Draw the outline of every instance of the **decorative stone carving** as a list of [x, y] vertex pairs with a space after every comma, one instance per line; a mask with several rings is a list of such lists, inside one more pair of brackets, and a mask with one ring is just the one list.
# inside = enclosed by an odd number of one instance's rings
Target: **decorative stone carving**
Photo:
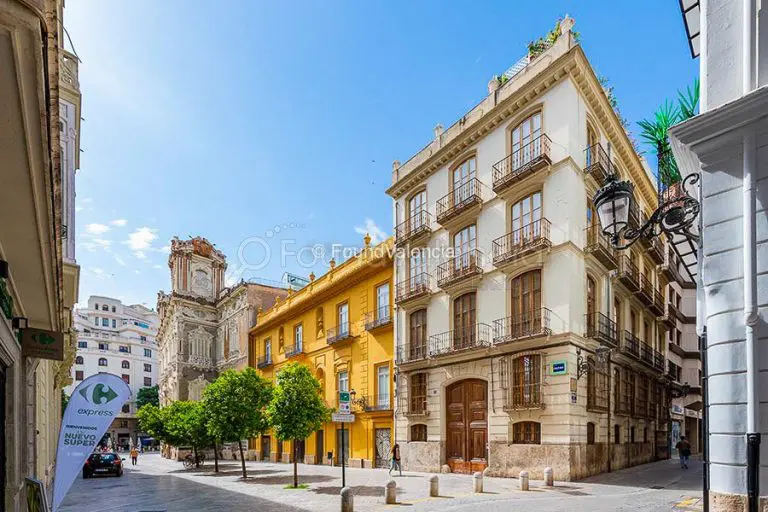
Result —
[[209, 383], [204, 377], [203, 375], [199, 375], [196, 379], [191, 380], [188, 384], [188, 394], [189, 400], [200, 400], [202, 397], [202, 393]]

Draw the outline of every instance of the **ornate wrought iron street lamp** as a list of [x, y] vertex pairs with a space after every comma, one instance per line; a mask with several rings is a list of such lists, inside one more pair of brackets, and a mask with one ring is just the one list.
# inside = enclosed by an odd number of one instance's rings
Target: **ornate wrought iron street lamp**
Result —
[[596, 361], [589, 358], [586, 358], [581, 355], [581, 349], [577, 347], [577, 379], [579, 379], [588, 373], [592, 369], [599, 365], [604, 367], [608, 361], [611, 351], [610, 347], [600, 346], [595, 351]]
[[692, 196], [688, 189], [699, 181], [699, 174], [690, 174], [674, 187], [669, 188], [661, 195], [664, 199], [659, 206], [642, 226], [635, 228], [629, 226], [629, 215], [633, 208], [633, 185], [628, 181], [619, 181], [616, 175], [612, 174], [607, 177], [606, 185], [596, 192], [593, 202], [604, 234], [610, 237], [611, 245], [616, 249], [626, 249], [641, 237], [651, 239], [665, 233], [670, 236], [681, 235], [689, 240], [698, 242], [698, 235], [690, 231], [700, 211], [699, 201]]

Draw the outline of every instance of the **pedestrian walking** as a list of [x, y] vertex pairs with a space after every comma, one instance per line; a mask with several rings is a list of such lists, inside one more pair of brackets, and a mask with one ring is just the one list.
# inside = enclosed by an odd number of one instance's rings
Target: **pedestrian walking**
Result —
[[400, 476], [402, 476], [402, 469], [400, 459], [400, 453], [399, 444], [395, 444], [391, 450], [391, 465], [389, 471], [390, 476], [392, 472], [396, 467], [399, 472]]
[[133, 447], [130, 452], [131, 461], [133, 466], [137, 465], [137, 461], [139, 453], [136, 447]]
[[688, 469], [688, 462], [691, 452], [691, 447], [690, 443], [686, 440], [685, 436], [681, 436], [680, 441], [676, 444], [676, 448], [679, 454], [681, 469]]

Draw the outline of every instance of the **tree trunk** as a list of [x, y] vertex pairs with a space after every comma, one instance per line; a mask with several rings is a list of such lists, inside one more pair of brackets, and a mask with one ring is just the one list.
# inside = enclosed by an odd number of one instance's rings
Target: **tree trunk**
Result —
[[293, 481], [294, 479], [293, 486], [295, 488], [299, 487], [298, 486], [297, 466], [296, 447], [295, 440], [294, 439], [292, 449], [293, 447], [293, 470], [294, 468], [293, 475]]
[[199, 462], [197, 448], [196, 446], [193, 446], [193, 450], [195, 462], [195, 467], [198, 468], [199, 468]]
[[214, 459], [215, 467], [215, 471], [217, 474], [219, 470], [218, 463], [218, 445], [217, 441], [214, 441]]
[[243, 479], [246, 479], [247, 477], [245, 462], [243, 454], [242, 442], [240, 439], [238, 442], [241, 462], [243, 475]]

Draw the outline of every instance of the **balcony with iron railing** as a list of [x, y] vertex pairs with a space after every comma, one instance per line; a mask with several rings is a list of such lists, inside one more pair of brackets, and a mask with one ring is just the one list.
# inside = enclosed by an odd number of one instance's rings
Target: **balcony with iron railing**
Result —
[[259, 369], [263, 369], [273, 365], [271, 355], [264, 355], [266, 356], [262, 356], [258, 357], [257, 364], [257, 368]]
[[363, 396], [355, 398], [354, 405], [364, 412], [371, 412], [392, 411], [392, 396], [389, 392], [384, 394]]
[[597, 143], [585, 149], [586, 164], [584, 170], [585, 174], [592, 177], [600, 188], [606, 183], [608, 176], [614, 173], [615, 169], [607, 152], [601, 144]]
[[657, 264], [662, 264], [664, 261], [664, 256], [665, 252], [664, 248], [665, 244], [661, 237], [662, 235], [657, 236], [659, 237], [654, 237], [649, 240], [649, 245], [647, 253], [653, 262]]
[[[643, 215], [636, 201], [630, 201], [630, 205], [628, 217], [628, 224], [630, 228], [637, 229], [642, 225]], [[640, 237], [640, 242], [642, 243], [645, 237]]]
[[410, 217], [399, 224], [395, 227], [395, 244], [398, 246], [426, 238], [431, 232], [432, 217], [426, 209], [422, 209], [418, 211], [411, 213]]
[[641, 355], [640, 354], [641, 349], [640, 347], [642, 343], [636, 336], [629, 331], [625, 330], [621, 346], [621, 352], [632, 357], [636, 359], [640, 359]]
[[513, 385], [510, 389], [506, 390], [503, 410], [512, 411], [535, 409], [542, 409], [544, 405], [541, 386], [541, 381], [533, 382]]
[[422, 272], [396, 284], [395, 302], [399, 304], [405, 304], [409, 302], [428, 297], [432, 293], [431, 282], [432, 278], [430, 274]]
[[638, 288], [635, 293], [635, 294], [641, 302], [647, 306], [653, 305], [653, 295], [654, 289], [652, 284], [650, 280], [643, 274], [639, 272], [638, 278], [639, 284]]
[[663, 315], [665, 311], [664, 304], [664, 297], [659, 288], [654, 286], [653, 291], [653, 302], [649, 305], [649, 309], [656, 315], [659, 316]]
[[618, 254], [611, 244], [609, 237], [602, 232], [598, 223], [585, 228], [585, 245], [584, 250], [585, 254], [591, 255], [601, 263], [607, 270], [615, 270], [618, 266]]
[[654, 350], [651, 346], [646, 343], [640, 343], [640, 357], [643, 362], [652, 367], [654, 366]]
[[674, 329], [676, 327], [677, 317], [676, 319], [675, 306], [670, 302], [666, 302], [664, 313], [658, 317], [657, 316], [657, 321], [663, 323], [666, 328], [670, 329]]
[[667, 370], [667, 376], [676, 382], [680, 382], [682, 372], [682, 368], [678, 365], [671, 361], [667, 361], [668, 365]]
[[494, 240], [492, 245], [493, 263], [496, 267], [504, 267], [521, 257], [543, 250], [551, 246], [550, 231], [550, 222], [545, 218], [543, 218], [532, 222]]
[[353, 338], [350, 322], [348, 320], [333, 327], [329, 327], [326, 332], [326, 341], [328, 345], [332, 345], [347, 341]]
[[466, 251], [451, 258], [437, 267], [437, 283], [440, 288], [445, 289], [453, 286], [466, 279], [479, 276], [483, 273], [482, 264], [482, 253], [477, 249], [472, 249]]
[[303, 348], [303, 344], [296, 344], [292, 345], [285, 345], [284, 349], [284, 353], [286, 358], [290, 358], [305, 354], [304, 353]]
[[483, 323], [479, 323], [474, 325], [453, 330], [430, 336], [429, 341], [429, 353], [430, 357], [452, 354], [491, 346], [492, 342], [492, 328], [488, 325]]
[[637, 291], [639, 288], [639, 271], [636, 265], [632, 261], [628, 255], [623, 254], [619, 256], [619, 267], [618, 276], [621, 283], [631, 291]]
[[483, 191], [484, 185], [476, 178], [471, 178], [463, 183], [456, 185], [454, 189], [446, 195], [439, 199], [436, 206], [436, 221], [445, 227], [451, 223], [465, 218], [465, 214], [472, 212], [477, 212], [483, 201]]
[[503, 159], [493, 165], [492, 171], [493, 179], [493, 191], [499, 194], [509, 189], [516, 183], [551, 165], [550, 150], [550, 139], [546, 134], [542, 134], [524, 145]]
[[606, 315], [599, 312], [591, 313], [585, 314], [585, 322], [586, 328], [585, 337], [593, 339], [608, 347], [614, 348], [618, 346], [619, 342], [617, 334], [618, 333], [616, 323]]
[[407, 343], [396, 346], [396, 360], [397, 364], [401, 364], [418, 361], [426, 359], [428, 355], [426, 342], [424, 341], [417, 343]]
[[365, 330], [369, 332], [374, 332], [381, 329], [387, 328], [392, 326], [393, 320], [392, 308], [388, 305], [382, 306], [373, 311], [365, 313]]
[[519, 341], [523, 341], [531, 338], [551, 335], [550, 321], [551, 311], [547, 308], [539, 308], [534, 310], [496, 320], [493, 323], [493, 338], [494, 344], [501, 344]]
[[657, 350], [653, 349], [654, 360], [653, 365], [655, 369], [663, 372], [664, 370], [664, 363], [665, 359], [663, 354]]

